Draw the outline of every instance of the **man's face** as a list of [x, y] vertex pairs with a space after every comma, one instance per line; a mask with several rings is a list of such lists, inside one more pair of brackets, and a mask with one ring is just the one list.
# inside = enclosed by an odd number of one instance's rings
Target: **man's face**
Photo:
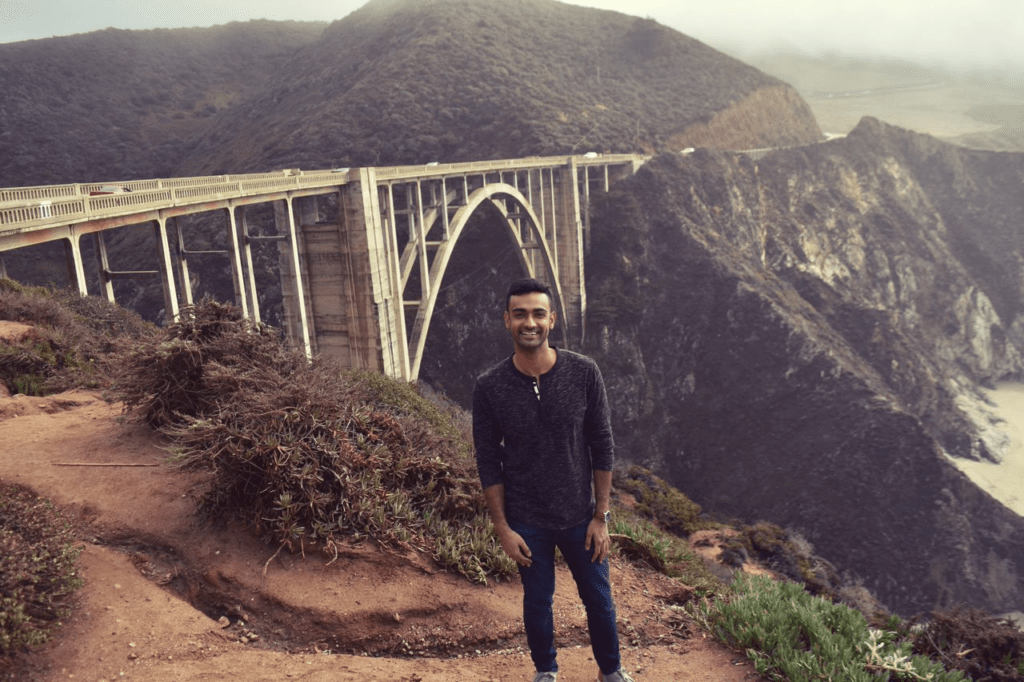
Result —
[[546, 346], [549, 333], [555, 326], [556, 314], [551, 308], [551, 301], [546, 294], [539, 292], [534, 292], [511, 297], [504, 318], [506, 329], [509, 330], [517, 347], [530, 350]]

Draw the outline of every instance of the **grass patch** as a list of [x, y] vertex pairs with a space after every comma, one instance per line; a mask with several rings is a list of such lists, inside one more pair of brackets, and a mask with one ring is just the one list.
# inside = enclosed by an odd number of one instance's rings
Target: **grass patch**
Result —
[[79, 552], [73, 545], [74, 538], [70, 524], [49, 502], [38, 497], [28, 489], [0, 481], [0, 669], [12, 667], [18, 654], [30, 647], [47, 641], [68, 613], [71, 595], [82, 583], [75, 570], [75, 560]]
[[713, 528], [717, 525], [701, 517], [701, 507], [662, 479], [643, 467], [634, 465], [615, 472], [614, 483], [616, 490], [631, 494], [636, 500], [635, 510], [637, 514], [652, 521], [665, 530], [676, 535], [687, 536], [698, 530]]
[[948, 671], [940, 664], [925, 656], [912, 653], [913, 641], [895, 630], [871, 628], [861, 613], [855, 609], [810, 595], [798, 584], [771, 580], [765, 577], [740, 574], [727, 593], [713, 602], [706, 600], [691, 605], [691, 614], [719, 639], [730, 646], [746, 652], [760, 674], [770, 679], [794, 682], [809, 682], [821, 680], [842, 680], [846, 682], [877, 682], [881, 680], [930, 680], [934, 682], [957, 682], [967, 679], [960, 671]]
[[710, 597], [721, 591], [723, 584], [707, 567], [703, 560], [692, 551], [688, 541], [665, 531], [654, 524], [617, 505], [613, 514], [613, 520], [609, 530], [613, 537], [618, 552], [629, 560], [642, 563], [679, 581], [692, 588], [697, 596]]

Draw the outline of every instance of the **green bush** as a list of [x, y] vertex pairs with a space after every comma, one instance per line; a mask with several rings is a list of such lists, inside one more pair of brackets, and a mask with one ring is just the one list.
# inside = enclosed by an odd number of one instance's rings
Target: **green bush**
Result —
[[714, 527], [716, 525], [701, 518], [701, 507], [665, 481], [643, 467], [633, 465], [624, 470], [615, 472], [614, 483], [616, 489], [633, 495], [636, 500], [636, 512], [655, 522], [662, 528], [677, 535], [687, 536], [695, 531]]
[[890, 630], [870, 628], [860, 611], [808, 594], [799, 584], [774, 581], [766, 577], [740, 574], [727, 595], [712, 602], [706, 601], [692, 607], [692, 613], [721, 641], [745, 652], [754, 662], [758, 673], [772, 679], [793, 682], [810, 682], [820, 680], [842, 680], [846, 682], [877, 682], [881, 680], [930, 680], [934, 682], [959, 682], [966, 678], [959, 671], [947, 671], [939, 664], [924, 656], [912, 654], [912, 642]]
[[10, 667], [16, 655], [30, 646], [45, 642], [67, 614], [71, 595], [82, 583], [75, 570], [75, 560], [79, 552], [73, 545], [73, 534], [70, 525], [52, 505], [25, 488], [0, 481], [0, 667]]
[[704, 561], [692, 551], [688, 541], [666, 531], [656, 524], [637, 516], [632, 512], [620, 506], [615, 506], [611, 531], [618, 552], [632, 561], [643, 563], [660, 572], [677, 579], [694, 590], [695, 594], [705, 597], [716, 594], [722, 587], [721, 581], [711, 573]]

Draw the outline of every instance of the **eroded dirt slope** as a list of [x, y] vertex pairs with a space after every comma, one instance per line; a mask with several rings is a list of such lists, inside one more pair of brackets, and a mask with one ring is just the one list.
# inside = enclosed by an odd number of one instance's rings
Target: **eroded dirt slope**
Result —
[[[195, 499], [203, 487], [202, 477], [175, 472], [161, 464], [167, 454], [151, 432], [120, 419], [120, 407], [94, 392], [77, 391], [46, 398], [0, 397], [0, 478], [28, 486], [69, 510], [82, 522], [83, 553], [79, 563], [85, 584], [78, 596], [78, 609], [54, 641], [34, 654], [21, 678], [35, 681], [136, 679], [157, 682], [184, 680], [372, 680], [438, 682], [445, 680], [526, 680], [533, 674], [519, 620], [519, 586], [513, 582], [480, 586], [438, 571], [423, 557], [385, 553], [366, 545], [352, 545], [332, 564], [316, 556], [281, 556], [237, 527], [207, 525], [194, 515]], [[742, 657], [706, 639], [673, 605], [685, 599], [687, 590], [678, 583], [613, 558], [613, 569], [626, 664], [639, 680], [699, 680], [733, 682], [758, 678]], [[555, 609], [563, 681], [594, 680], [596, 673], [587, 642], [584, 617], [567, 572], [561, 571]]]

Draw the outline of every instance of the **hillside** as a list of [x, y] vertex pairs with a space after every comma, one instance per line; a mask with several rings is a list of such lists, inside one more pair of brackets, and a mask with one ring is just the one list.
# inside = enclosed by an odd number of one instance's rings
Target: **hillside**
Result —
[[770, 155], [755, 163], [741, 156], [710, 152], [658, 156], [596, 206], [592, 258], [588, 261], [589, 349], [604, 361], [621, 446], [709, 509], [746, 519], [765, 518], [802, 531], [820, 554], [858, 576], [889, 607], [906, 614], [960, 602], [1003, 612], [1024, 606], [1024, 520], [984, 493], [959, 472], [947, 457], [1000, 460], [1002, 443], [992, 436], [992, 419], [974, 386], [1024, 374], [1022, 235], [1024, 201], [1019, 191], [1024, 155], [966, 150], [867, 118], [845, 139]]
[[[728, 148], [746, 148], [816, 141], [821, 135], [805, 103], [786, 85], [691, 38], [646, 19], [543, 0], [526, 0], [513, 4], [492, 0], [373, 1], [325, 30], [323, 37], [294, 56], [269, 86], [219, 116], [180, 169], [185, 174], [295, 167], [310, 168], [491, 159], [576, 152], [680, 149], [695, 142]], [[715, 120], [730, 111], [728, 127]]]
[[[119, 405], [106, 402], [95, 392], [77, 391], [44, 398], [0, 396], [0, 439], [25, 445], [0, 451], [0, 479], [29, 486], [77, 515], [85, 544], [77, 565], [85, 583], [77, 597], [77, 609], [50, 643], [40, 648], [18, 671], [18, 681], [45, 682], [72, 679], [138, 679], [155, 682], [203, 679], [239, 679], [268, 682], [289, 679], [396, 682], [445, 682], [456, 679], [519, 681], [533, 671], [519, 619], [520, 587], [513, 581], [480, 586], [442, 572], [423, 557], [403, 552], [381, 552], [368, 543], [351, 543], [332, 566], [319, 556], [283, 555], [273, 559], [273, 549], [235, 526], [211, 527], [195, 516], [194, 499], [203, 477], [175, 472], [157, 464], [167, 458], [161, 442], [145, 428], [123, 424]], [[682, 584], [616, 557], [612, 565], [619, 614], [629, 638], [622, 657], [641, 680], [698, 678], [710, 682], [748, 682], [758, 679], [749, 660], [703, 636], [694, 623], [671, 606], [685, 597]], [[560, 567], [555, 604], [564, 680], [590, 680], [595, 674], [585, 634], [585, 620], [566, 569]], [[0, 323], [0, 344], [6, 331]]]
[[0, 44], [0, 154], [0, 186], [6, 187], [168, 176], [215, 114], [268, 83], [278, 67], [302, 47], [319, 37], [325, 24], [313, 22], [274, 22], [263, 20], [207, 28], [137, 31], [110, 29], [79, 35]]

